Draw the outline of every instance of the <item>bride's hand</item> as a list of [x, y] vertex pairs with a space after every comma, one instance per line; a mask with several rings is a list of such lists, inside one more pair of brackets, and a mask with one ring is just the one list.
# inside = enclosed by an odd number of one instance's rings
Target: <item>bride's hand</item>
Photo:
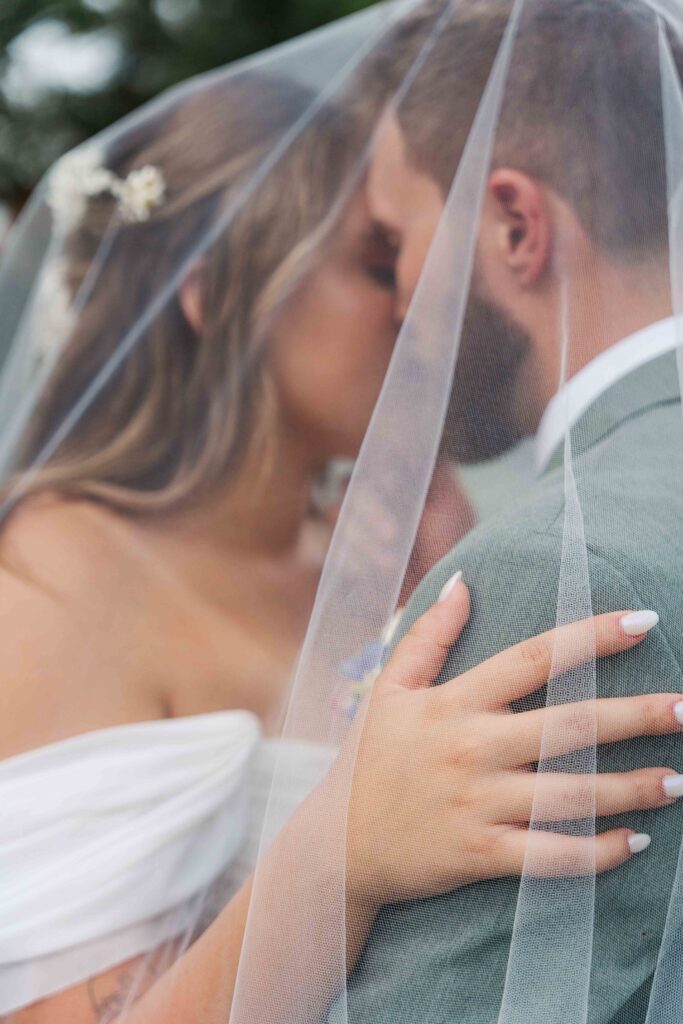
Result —
[[663, 785], [664, 777], [675, 774], [671, 768], [649, 768], [623, 773], [590, 775], [532, 772], [529, 767], [541, 757], [557, 756], [587, 746], [593, 722], [597, 744], [682, 730], [674, 711], [681, 694], [659, 694], [587, 701], [512, 714], [508, 705], [545, 685], [552, 671], [566, 670], [590, 659], [623, 651], [639, 643], [653, 623], [623, 612], [605, 614], [542, 634], [501, 653], [442, 686], [431, 686], [469, 615], [469, 594], [464, 584], [458, 581], [449, 594], [418, 620], [400, 644], [375, 685], [364, 720], [354, 772], [347, 841], [347, 888], [350, 895], [375, 904], [435, 895], [478, 880], [521, 874], [527, 853], [526, 869], [546, 876], [585, 873], [593, 855], [599, 872], [619, 865], [648, 843], [625, 827], [587, 838], [528, 828], [534, 804], [534, 821], [561, 821], [593, 816], [593, 794], [597, 816], [673, 804]]

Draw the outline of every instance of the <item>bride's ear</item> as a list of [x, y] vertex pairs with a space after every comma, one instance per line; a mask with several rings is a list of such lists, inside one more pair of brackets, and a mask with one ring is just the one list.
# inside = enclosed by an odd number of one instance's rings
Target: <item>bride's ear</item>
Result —
[[184, 316], [195, 333], [199, 336], [202, 332], [204, 324], [203, 297], [202, 290], [204, 262], [200, 261], [192, 269], [182, 284], [179, 291], [179, 301]]

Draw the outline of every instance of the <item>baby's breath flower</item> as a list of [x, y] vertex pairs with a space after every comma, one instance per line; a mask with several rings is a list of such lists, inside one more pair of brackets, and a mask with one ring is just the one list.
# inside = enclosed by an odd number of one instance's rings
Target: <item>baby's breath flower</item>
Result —
[[47, 202], [53, 214], [57, 233], [65, 234], [74, 229], [85, 214], [88, 198], [110, 191], [115, 180], [115, 176], [103, 166], [100, 152], [95, 146], [87, 146], [68, 154], [57, 162], [48, 180]]
[[166, 188], [165, 181], [159, 169], [151, 165], [147, 165], [131, 172], [125, 180], [116, 182], [113, 190], [119, 201], [119, 208], [124, 219], [130, 222], [140, 222], [148, 220], [153, 209], [161, 205], [164, 199]]
[[130, 172], [126, 179], [118, 178], [114, 173], [103, 166], [101, 153], [95, 146], [87, 146], [68, 154], [57, 163], [48, 181], [47, 201], [53, 213], [56, 231], [63, 235], [74, 229], [85, 215], [88, 198], [108, 193], [117, 199], [119, 212], [126, 222], [140, 222], [148, 220], [153, 209], [161, 205], [165, 197], [166, 187], [162, 173], [158, 168], [148, 165]]

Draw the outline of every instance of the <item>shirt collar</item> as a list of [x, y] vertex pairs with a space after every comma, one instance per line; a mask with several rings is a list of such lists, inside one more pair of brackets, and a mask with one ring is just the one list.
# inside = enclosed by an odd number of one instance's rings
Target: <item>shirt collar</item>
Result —
[[621, 379], [651, 361], [666, 353], [674, 350], [679, 343], [683, 343], [683, 325], [671, 317], [655, 323], [623, 339], [599, 354], [564, 384], [550, 401], [540, 422], [535, 441], [535, 460], [537, 474], [542, 473], [547, 467], [553, 454], [562, 443], [567, 429], [571, 429], [600, 396]]

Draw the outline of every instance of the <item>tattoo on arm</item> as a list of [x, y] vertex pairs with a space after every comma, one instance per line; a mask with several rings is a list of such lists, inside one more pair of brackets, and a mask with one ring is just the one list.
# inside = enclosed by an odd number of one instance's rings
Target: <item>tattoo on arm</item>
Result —
[[88, 996], [97, 1024], [109, 1024], [125, 1011], [134, 997], [134, 991], [136, 979], [134, 967], [121, 972], [117, 979], [108, 978], [104, 980], [97, 978], [89, 979], [87, 985]]
[[87, 983], [87, 992], [90, 1005], [94, 1011], [96, 1024], [112, 1024], [140, 998], [163, 971], [154, 956], [147, 956], [128, 964], [117, 975], [109, 974], [89, 979]]

